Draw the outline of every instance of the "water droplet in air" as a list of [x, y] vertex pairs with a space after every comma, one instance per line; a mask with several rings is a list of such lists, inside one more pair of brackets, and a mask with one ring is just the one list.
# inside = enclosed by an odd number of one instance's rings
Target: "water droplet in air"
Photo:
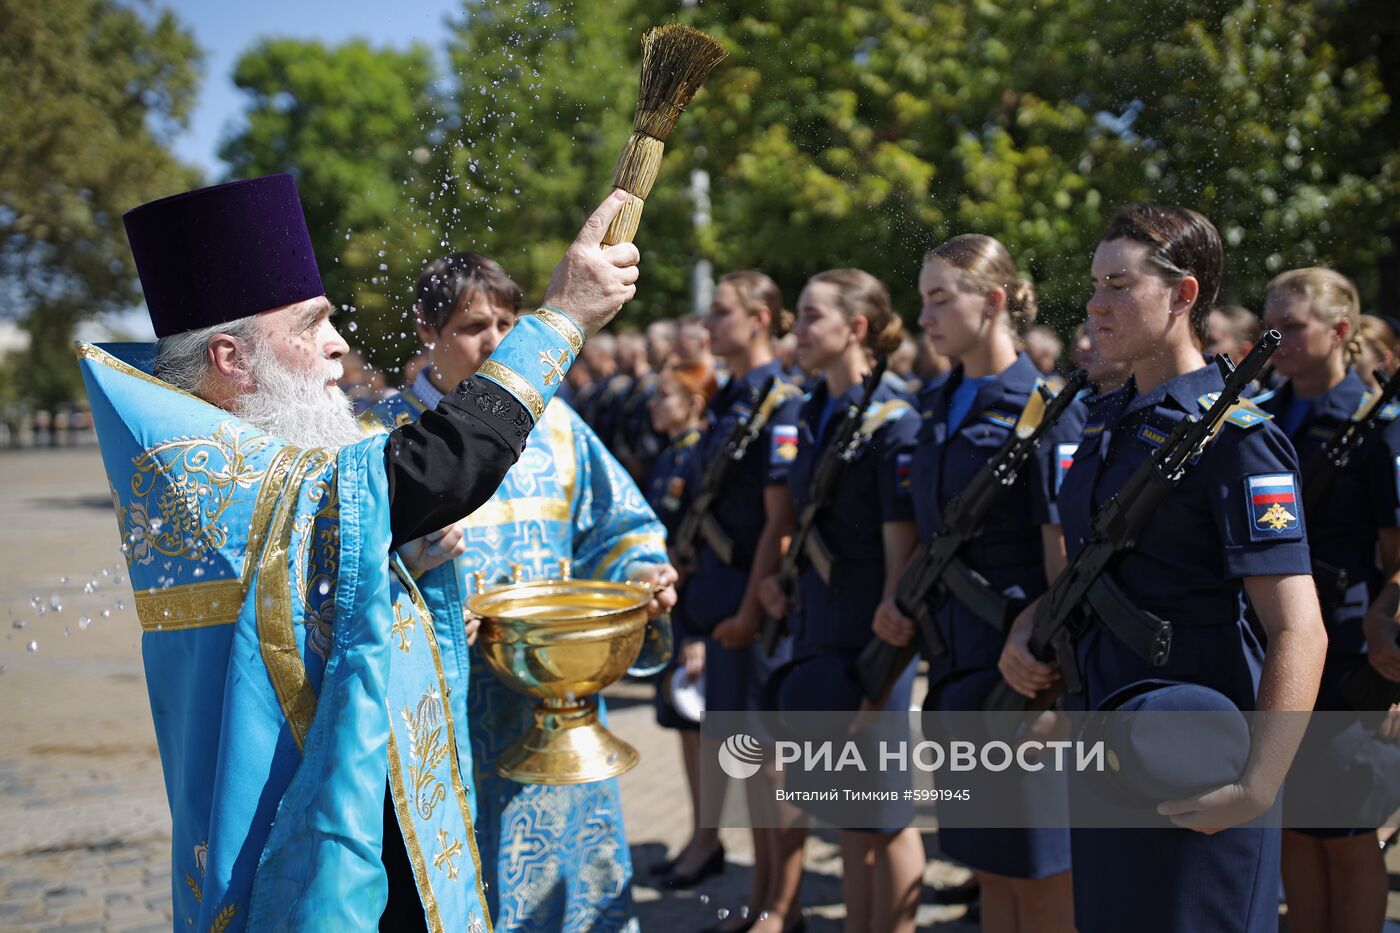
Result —
[[203, 576], [205, 572], [202, 567], [195, 567], [192, 572], [192, 575], [197, 578], [199, 578]]
[[716, 911], [716, 915], [719, 920], [723, 921], [727, 919], [730, 913], [730, 911], [726, 908], [721, 907]]
[[90, 625], [92, 621], [90, 617], [81, 617], [79, 620], [79, 626], [80, 630], [86, 630]]
[[38, 648], [37, 641], [31, 640], [27, 646], [27, 651], [31, 653], [37, 652]]
[[12, 623], [12, 627], [17, 630], [21, 630], [27, 627], [27, 620], [16, 620], [16, 621]]
[[110, 618], [111, 614], [111, 609], [103, 609], [100, 613], [101, 618]]
[[701, 905], [706, 905], [710, 902], [710, 897], [706, 894], [702, 894], [699, 898]]

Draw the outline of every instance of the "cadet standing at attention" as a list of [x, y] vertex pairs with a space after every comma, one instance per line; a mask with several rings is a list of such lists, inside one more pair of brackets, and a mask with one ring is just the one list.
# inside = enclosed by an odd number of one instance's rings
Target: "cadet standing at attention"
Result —
[[[667, 530], [668, 540], [673, 539], [683, 514], [700, 483], [699, 456], [703, 435], [708, 426], [708, 404], [718, 390], [714, 371], [706, 362], [668, 364], [661, 372], [647, 404], [653, 431], [670, 441], [655, 460], [646, 489], [647, 500]], [[650, 867], [652, 874], [661, 876], [664, 888], [689, 888], [724, 869], [724, 851], [715, 828], [701, 827], [699, 722], [682, 717], [671, 704], [668, 693], [671, 678], [683, 667], [691, 682], [705, 673], [705, 642], [702, 633], [689, 631], [674, 614], [671, 622], [676, 649], [669, 667], [658, 677], [656, 705], [658, 725], [678, 731], [692, 807], [692, 834], [686, 846], [676, 855]]]
[[[940, 529], [942, 512], [1003, 445], [1037, 390], [1041, 374], [1028, 355], [1016, 351], [1015, 334], [1032, 325], [1037, 312], [1034, 285], [1021, 277], [1007, 249], [993, 237], [971, 234], [952, 238], [927, 254], [918, 282], [924, 305], [919, 321], [937, 351], [958, 361], [948, 380], [925, 400], [913, 468], [914, 500], [921, 537], [930, 538]], [[1083, 423], [1083, 405], [1076, 401], [1051, 428], [1022, 474], [997, 504], [978, 537], [959, 556], [973, 570], [983, 574], [998, 594], [1020, 601], [1038, 597], [1064, 565], [1065, 547], [1055, 500]], [[941, 850], [973, 868], [980, 882], [983, 926], [988, 931], [1073, 930], [1068, 831], [1061, 829], [971, 829], [947, 827], [940, 830]], [[988, 689], [999, 679], [996, 667], [1006, 635], [1004, 620], [985, 620], [951, 594], [934, 616], [947, 653], [931, 658], [926, 709], [978, 710]], [[893, 644], [908, 644], [915, 634], [914, 624], [887, 598], [875, 620], [876, 633]]]
[[[817, 509], [790, 598], [776, 576], [766, 579], [759, 594], [772, 617], [790, 619], [794, 660], [774, 675], [768, 700], [781, 710], [850, 712], [869, 707], [853, 674], [854, 660], [871, 637], [871, 620], [883, 595], [891, 591], [917, 541], [907, 472], [919, 423], [908, 398], [883, 383], [866, 386], [872, 376], [868, 353], [885, 356], [899, 347], [903, 330], [884, 284], [864, 271], [847, 268], [822, 272], [810, 279], [799, 298], [795, 328], [798, 362], [817, 379], [798, 416], [798, 453], [789, 475], [789, 492], [798, 516], [814, 504], [814, 480], [826, 470], [840, 470], [835, 487]], [[913, 808], [895, 806], [890, 826], [840, 832], [848, 929], [913, 931], [925, 860], [920, 831], [908, 825]], [[902, 713], [908, 712], [916, 664], [911, 662], [891, 691], [883, 708]], [[891, 775], [909, 789], [908, 775]], [[844, 466], [836, 465], [844, 449]]]
[[[726, 360], [732, 377], [710, 402], [713, 426], [702, 443], [701, 470], [726, 453], [726, 443], [741, 417], [760, 428], [710, 512], [714, 521], [700, 545], [675, 614], [684, 630], [706, 634], [705, 703], [706, 713], [761, 710], [763, 683], [790, 655], [790, 638], [770, 658], [756, 642], [763, 615], [757, 592], [760, 583], [779, 565], [782, 538], [791, 533], [795, 514], [786, 487], [788, 471], [797, 454], [799, 391], [785, 380], [771, 342], [788, 331], [792, 319], [773, 280], [757, 270], [726, 274], [718, 283], [705, 321], [713, 354]], [[731, 913], [718, 929], [776, 933], [794, 928], [801, 919], [795, 908], [801, 874], [803, 829], [754, 828], [755, 860], [748, 905]], [[766, 768], [744, 783], [751, 809], [766, 813], [774, 806], [776, 775]], [[770, 377], [777, 379], [772, 390], [755, 411], [759, 390]], [[715, 756], [718, 749], [705, 742], [703, 755]]]
[[[1264, 325], [1281, 333], [1282, 340], [1272, 362], [1286, 381], [1261, 404], [1292, 442], [1303, 467], [1323, 450], [1349, 420], [1369, 406], [1364, 381], [1348, 368], [1358, 349], [1359, 299], [1353, 283], [1333, 270], [1317, 267], [1287, 271], [1269, 283]], [[1316, 499], [1304, 486], [1298, 505], [1307, 500], [1311, 506], [1305, 516], [1314, 575], [1328, 635], [1327, 657], [1317, 702], [1318, 710], [1346, 710], [1340, 691], [1341, 680], [1364, 661], [1363, 619], [1368, 605], [1368, 587], [1376, 546], [1376, 524], [1368, 504], [1370, 472], [1368, 458], [1379, 446], [1366, 442]], [[1358, 829], [1308, 829], [1283, 833], [1283, 874], [1289, 909], [1289, 927], [1294, 933], [1373, 931], [1383, 926], [1388, 887], [1385, 866], [1372, 826]], [[1307, 794], [1305, 784], [1290, 783], [1289, 793]], [[1305, 749], [1319, 748], [1310, 740]]]
[[[1212, 698], [1245, 711], [1310, 711], [1315, 700], [1327, 646], [1300, 513], [1297, 462], [1288, 439], [1268, 418], [1231, 416], [1165, 499], [1131, 548], [1119, 555], [1111, 577], [1137, 607], [1175, 624], [1167, 663], [1153, 668], [1095, 619], [1073, 646], [1083, 692], [1065, 695], [1066, 707], [1160, 709], [1159, 697]], [[1184, 417], [1201, 414], [1225, 381], [1201, 355], [1206, 319], [1223, 274], [1223, 250], [1217, 229], [1202, 215], [1179, 207], [1134, 206], [1116, 216], [1097, 247], [1092, 266], [1093, 292], [1087, 306], [1104, 359], [1132, 363], [1132, 375], [1122, 389], [1090, 400], [1082, 440], [1060, 492], [1060, 512], [1071, 561], [1089, 537], [1093, 516]], [[1157, 808], [1176, 828], [1071, 829], [1075, 921], [1080, 931], [1275, 931], [1277, 924], [1280, 830], [1242, 824], [1271, 810], [1302, 736], [1297, 718], [1257, 719], [1248, 760], [1237, 781], [1185, 800], [1164, 801]], [[999, 664], [1010, 686], [1027, 697], [1051, 687], [1059, 673], [1028, 650], [1034, 604], [1018, 617]], [[1266, 649], [1245, 618], [1241, 596], [1248, 594], [1268, 643]], [[1162, 680], [1192, 685], [1186, 690], [1161, 690]], [[1083, 804], [1072, 783], [1072, 813]]]

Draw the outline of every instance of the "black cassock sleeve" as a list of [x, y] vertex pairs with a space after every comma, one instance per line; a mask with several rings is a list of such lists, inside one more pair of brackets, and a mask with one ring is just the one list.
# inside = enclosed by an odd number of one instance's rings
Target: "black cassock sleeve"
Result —
[[462, 382], [432, 410], [424, 412], [420, 419], [392, 430], [385, 452], [393, 548], [462, 519], [489, 499], [522, 452], [534, 422], [523, 405], [495, 383], [473, 376]]

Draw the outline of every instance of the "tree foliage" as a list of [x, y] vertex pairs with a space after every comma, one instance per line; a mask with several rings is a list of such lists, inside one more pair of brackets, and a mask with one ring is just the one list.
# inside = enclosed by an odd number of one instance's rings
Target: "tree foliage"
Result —
[[31, 338], [31, 351], [18, 359], [18, 391], [46, 407], [78, 395], [80, 382], [69, 343], [75, 323], [88, 315], [129, 307], [139, 302], [134, 269], [120, 220], [122, 212], [140, 203], [196, 185], [198, 175], [176, 161], [169, 149], [170, 138], [184, 126], [197, 84], [198, 48], [169, 13], [102, 0], [0, 0], [0, 173], [0, 314], [22, 318]]
[[[1396, 119], [1386, 82], [1394, 72], [1385, 49], [1363, 40], [1354, 18], [1371, 0], [1074, 0], [945, 2], [808, 0], [710, 0], [679, 15], [719, 39], [730, 52], [673, 135], [638, 238], [645, 255], [641, 297], [623, 313], [633, 322], [688, 310], [688, 267], [701, 254], [722, 270], [759, 266], [776, 276], [792, 300], [805, 277], [831, 266], [858, 265], [885, 279], [908, 316], [917, 305], [914, 284], [921, 253], [944, 237], [975, 230], [1000, 237], [1039, 284], [1045, 316], [1066, 330], [1081, 318], [1090, 253], [1117, 208], [1140, 199], [1186, 204], [1211, 216], [1228, 240], [1226, 298], [1257, 306], [1269, 277], [1288, 266], [1325, 261], [1358, 279], [1370, 301], [1379, 298], [1375, 268], [1394, 248], [1385, 233], [1400, 224], [1400, 154], [1385, 135]], [[434, 251], [472, 248], [491, 253], [535, 296], [584, 214], [605, 193], [614, 158], [629, 131], [642, 30], [678, 16], [673, 0], [468, 1], [449, 41], [449, 90], [438, 93], [418, 62], [394, 75], [361, 65], [356, 86], [413, 82], [430, 100], [421, 128], [395, 122], [410, 133], [377, 170], [398, 184], [399, 201], [383, 223], [346, 219], [363, 194], [356, 186], [319, 185], [315, 197], [332, 229], [317, 232], [323, 267], [340, 260], [343, 290], [388, 341], [369, 346], [382, 366], [402, 358], [413, 274]], [[290, 73], [252, 113], [281, 108], [276, 133], [257, 133], [239, 172], [290, 166], [309, 179], [324, 153], [312, 114], [343, 106], [339, 81], [292, 81]], [[691, 223], [686, 178], [696, 166], [711, 173], [714, 222], [698, 233]], [[387, 271], [354, 258], [357, 240], [385, 250]], [[402, 157], [421, 146], [428, 156], [410, 166]], [[1391, 295], [1382, 309], [1400, 312]]]

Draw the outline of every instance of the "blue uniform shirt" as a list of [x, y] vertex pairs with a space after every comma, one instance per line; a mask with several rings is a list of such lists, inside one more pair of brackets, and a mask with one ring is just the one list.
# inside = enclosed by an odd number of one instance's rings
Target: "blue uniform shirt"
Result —
[[699, 428], [692, 428], [674, 439], [659, 453], [651, 469], [646, 488], [646, 496], [648, 503], [666, 528], [668, 538], [676, 532], [687, 508], [695, 493], [701, 478], [698, 468], [698, 455], [703, 434]]
[[[964, 379], [960, 365], [947, 380], [921, 394], [921, 425], [913, 461], [914, 505], [920, 538], [928, 541], [941, 527], [943, 511], [1008, 439], [1041, 375], [1027, 355], [1021, 354], [1011, 367], [979, 387], [964, 418], [950, 436], [947, 428], [953, 399]], [[1015, 598], [1032, 599], [1046, 589], [1041, 526], [1059, 524], [1058, 492], [1084, 421], [1084, 403], [1075, 401], [1047, 433], [1032, 458], [986, 520], [980, 535], [960, 555], [969, 567], [982, 573], [996, 589]], [[946, 600], [936, 619], [949, 651], [931, 661], [930, 684], [934, 684], [956, 671], [995, 668], [1005, 638], [955, 599]]]
[[[738, 610], [747, 583], [752, 556], [765, 523], [764, 490], [771, 485], [786, 485], [788, 472], [798, 450], [797, 422], [801, 396], [789, 386], [790, 397], [772, 408], [772, 412], [756, 439], [751, 443], [711, 513], [735, 543], [735, 566], [726, 566], [701, 538], [694, 572], [686, 579], [678, 608], [689, 630], [705, 633]], [[712, 460], [723, 455], [724, 446], [741, 414], [747, 414], [753, 396], [770, 374], [779, 377], [774, 389], [778, 393], [785, 378], [780, 364], [775, 360], [729, 381], [710, 401], [711, 427], [700, 444], [696, 468], [701, 475]]]
[[[883, 384], [875, 388], [870, 405], [860, 418], [883, 419], [846, 468], [833, 499], [817, 520], [817, 531], [834, 559], [833, 587], [828, 587], [809, 563], [804, 565], [798, 581], [797, 594], [800, 610], [792, 618], [798, 653], [861, 648], [870, 640], [872, 616], [882, 597], [885, 573], [882, 528], [884, 522], [914, 521], [909, 472], [918, 418], [908, 397]], [[860, 402], [864, 387], [857, 385], [833, 401], [823, 378], [801, 406], [798, 425], [798, 451], [787, 480], [799, 516], [811, 500], [813, 479], [818, 465], [845, 418], [847, 407]], [[818, 428], [821, 414], [834, 401], [834, 411], [823, 429]]]
[[[1322, 602], [1329, 631], [1329, 656], [1360, 654], [1364, 639], [1359, 622], [1366, 609], [1366, 585], [1374, 560], [1376, 524], [1369, 498], [1371, 478], [1369, 460], [1381, 447], [1371, 438], [1358, 449], [1350, 464], [1336, 475], [1317, 514], [1306, 515], [1309, 548], [1313, 558], [1346, 571], [1351, 582], [1346, 599], [1339, 607]], [[1289, 434], [1301, 469], [1329, 443], [1362, 405], [1366, 385], [1353, 373], [1348, 373], [1340, 383], [1318, 398], [1308, 400], [1295, 397], [1291, 382], [1286, 384], [1258, 407], [1281, 418], [1301, 403], [1305, 411]]]
[[[1310, 573], [1295, 454], [1286, 437], [1272, 421], [1262, 421], [1249, 428], [1226, 423], [1156, 513], [1133, 549], [1121, 555], [1112, 570], [1114, 579], [1137, 605], [1174, 624], [1173, 646], [1166, 666], [1151, 668], [1098, 623], [1089, 626], [1078, 645], [1077, 653], [1086, 693], [1066, 703], [1093, 707], [1119, 687], [1150, 677], [1198, 683], [1221, 691], [1243, 709], [1253, 709], [1263, 648], [1245, 620], [1242, 577]], [[1071, 560], [1091, 532], [1093, 513], [1113, 496], [1183, 417], [1204, 415], [1201, 396], [1222, 389], [1223, 379], [1213, 365], [1174, 378], [1142, 395], [1132, 379], [1115, 392], [1087, 400], [1088, 413], [1079, 447], [1061, 490], [1060, 511]]]

